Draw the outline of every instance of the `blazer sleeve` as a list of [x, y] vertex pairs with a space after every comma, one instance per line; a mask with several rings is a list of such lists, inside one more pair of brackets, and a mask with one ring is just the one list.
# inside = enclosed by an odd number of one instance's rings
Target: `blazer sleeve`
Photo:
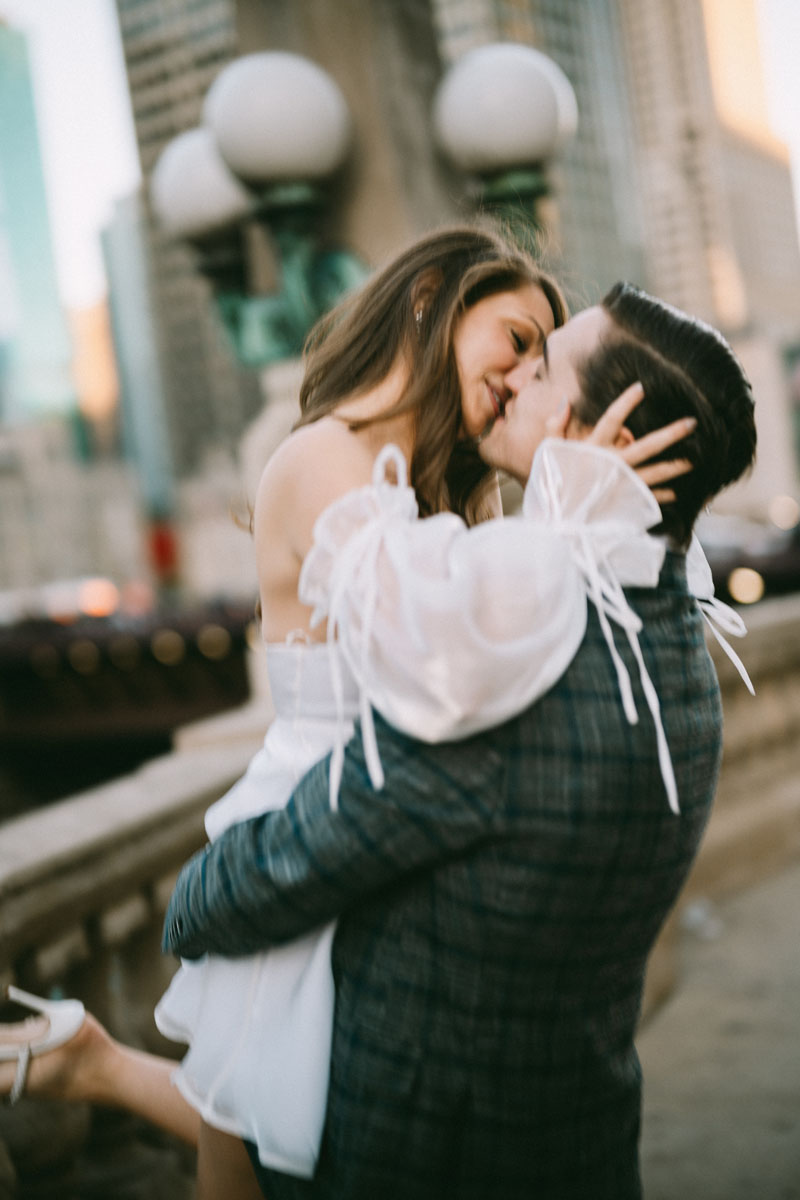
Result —
[[369, 780], [360, 737], [352, 738], [345, 753], [340, 802], [335, 812], [329, 807], [329, 760], [323, 760], [302, 779], [287, 807], [232, 826], [187, 863], [179, 875], [166, 916], [163, 949], [192, 960], [210, 952], [228, 957], [245, 955], [294, 938], [336, 917], [363, 899], [441, 861], [468, 852], [498, 833], [497, 802], [502, 793], [503, 764], [487, 733], [458, 743], [427, 745], [412, 741], [377, 717], [376, 734], [387, 777], [384, 789], [376, 794]]

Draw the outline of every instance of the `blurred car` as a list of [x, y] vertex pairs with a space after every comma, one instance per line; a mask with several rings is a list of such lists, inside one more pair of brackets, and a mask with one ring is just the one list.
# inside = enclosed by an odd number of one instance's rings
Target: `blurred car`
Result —
[[800, 591], [800, 523], [789, 529], [781, 529], [774, 525], [752, 521], [739, 517], [704, 514], [698, 521], [696, 531], [710, 565], [717, 594], [721, 599], [739, 604], [752, 604], [767, 596]]

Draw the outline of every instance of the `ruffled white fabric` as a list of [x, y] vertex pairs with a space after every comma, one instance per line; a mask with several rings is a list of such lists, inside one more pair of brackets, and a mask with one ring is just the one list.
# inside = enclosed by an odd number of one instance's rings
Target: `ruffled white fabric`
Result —
[[[383, 783], [372, 720], [372, 705], [391, 724], [426, 742], [461, 739], [517, 715], [547, 691], [565, 671], [585, 634], [588, 597], [595, 605], [617, 677], [625, 715], [632, 724], [638, 720], [630, 678], [613, 639], [612, 623], [624, 631], [637, 663], [643, 692], [655, 726], [660, 767], [669, 804], [678, 813], [676, 784], [656, 690], [646, 669], [638, 640], [641, 621], [625, 600], [624, 586], [655, 587], [665, 555], [665, 543], [647, 533], [662, 517], [651, 492], [615, 453], [583, 442], [547, 439], [537, 451], [523, 501], [522, 515], [468, 530], [459, 517], [445, 513], [420, 522], [401, 451], [387, 446], [376, 463], [373, 485], [347, 494], [321, 514], [300, 576], [299, 598], [313, 607], [315, 622], [327, 617], [329, 637], [338, 639], [343, 658], [358, 683], [365, 755], [374, 787]], [[735, 633], [738, 616], [714, 599], [700, 568], [706, 563], [698, 544], [691, 555], [706, 617]], [[339, 786], [341, 753], [335, 751], [331, 782], [331, 803]], [[392, 461], [399, 482], [389, 485], [384, 474]]]
[[755, 695], [754, 686], [744, 665], [721, 631], [736, 637], [744, 637], [747, 631], [741, 616], [732, 608], [715, 597], [712, 573], [699, 540], [695, 534], [687, 554], [687, 581], [690, 592], [696, 597], [700, 609], [712, 634], [734, 665], [751, 694]]

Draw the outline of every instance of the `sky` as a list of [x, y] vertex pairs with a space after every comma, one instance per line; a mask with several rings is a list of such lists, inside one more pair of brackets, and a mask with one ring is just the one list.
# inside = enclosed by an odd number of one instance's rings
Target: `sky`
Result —
[[[0, 0], [0, 17], [28, 34], [59, 284], [63, 302], [69, 308], [88, 307], [103, 298], [106, 288], [98, 233], [111, 214], [114, 200], [136, 189], [140, 174], [113, 0]], [[800, 41], [800, 0], [758, 0], [761, 36], [770, 116], [776, 133], [789, 145], [794, 167], [795, 190], [800, 208]]]
[[98, 233], [111, 215], [114, 200], [135, 190], [141, 177], [113, 0], [0, 0], [0, 18], [28, 35], [28, 49], [33, 72], [36, 105], [58, 279], [63, 302], [67, 308], [88, 307], [104, 297], [106, 286]]

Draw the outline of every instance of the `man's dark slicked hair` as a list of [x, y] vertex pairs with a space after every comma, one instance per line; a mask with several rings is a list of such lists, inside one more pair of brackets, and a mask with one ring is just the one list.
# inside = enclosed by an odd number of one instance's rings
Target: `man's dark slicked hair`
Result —
[[662, 505], [663, 520], [660, 530], [682, 545], [688, 544], [699, 510], [720, 490], [741, 477], [755, 460], [756, 435], [752, 389], [741, 365], [723, 336], [710, 326], [626, 283], [617, 283], [600, 303], [613, 323], [613, 331], [601, 338], [600, 347], [580, 365], [581, 398], [574, 406], [575, 417], [585, 424], [593, 426], [608, 406], [627, 387], [639, 380], [646, 395], [625, 423], [636, 438], [680, 417], [694, 416], [698, 424], [692, 434], [657, 457], [669, 459], [683, 456], [693, 463], [692, 471], [668, 483], [677, 496], [674, 502]]

